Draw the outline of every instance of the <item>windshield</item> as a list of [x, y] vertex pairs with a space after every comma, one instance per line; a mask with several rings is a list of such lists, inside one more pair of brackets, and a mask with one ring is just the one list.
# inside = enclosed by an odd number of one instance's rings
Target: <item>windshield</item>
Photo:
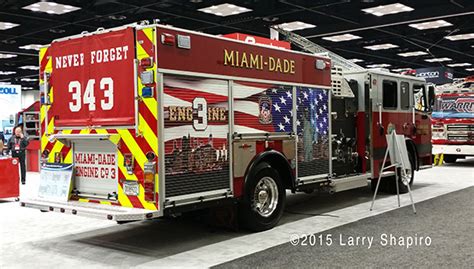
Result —
[[433, 118], [474, 118], [474, 96], [455, 96], [451, 97], [437, 97], [432, 115]]

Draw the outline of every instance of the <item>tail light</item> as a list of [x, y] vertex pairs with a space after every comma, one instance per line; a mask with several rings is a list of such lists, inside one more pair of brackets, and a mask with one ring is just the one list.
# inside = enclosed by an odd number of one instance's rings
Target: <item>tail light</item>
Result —
[[151, 57], [145, 57], [147, 58], [142, 58], [139, 63], [140, 67], [142, 67], [144, 69], [151, 68], [153, 65], [153, 58]]
[[41, 159], [41, 164], [46, 164], [48, 161], [49, 156], [50, 152], [50, 151], [46, 149], [42, 152]]
[[144, 165], [144, 188], [145, 200], [148, 201], [155, 201], [155, 187], [156, 167], [155, 154], [151, 152], [150, 152], [146, 154], [148, 160]]
[[171, 46], [175, 46], [176, 42], [176, 39], [174, 35], [166, 33], [162, 33], [164, 34], [161, 34], [161, 40], [162, 44]]
[[154, 72], [153, 70], [147, 70], [148, 68], [152, 68], [154, 64], [153, 58], [151, 57], [145, 57], [147, 58], [143, 58], [139, 61], [140, 71], [140, 77], [141, 83], [145, 86], [142, 88], [142, 92], [141, 97], [144, 98], [150, 98], [154, 96], [153, 91], [154, 93], [154, 87], [153, 87], [155, 83]]
[[63, 161], [63, 156], [62, 152], [56, 152], [54, 156], [54, 162], [57, 163], [62, 163]]
[[126, 169], [128, 174], [133, 174], [134, 160], [134, 158], [132, 154], [128, 153], [129, 154], [124, 154], [124, 165]]

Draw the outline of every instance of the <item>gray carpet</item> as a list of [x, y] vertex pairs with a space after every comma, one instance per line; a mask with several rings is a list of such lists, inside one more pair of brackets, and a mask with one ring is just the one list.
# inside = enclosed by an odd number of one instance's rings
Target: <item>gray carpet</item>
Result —
[[[474, 262], [474, 186], [460, 191], [455, 192], [416, 204], [418, 214], [414, 216], [411, 206], [392, 211], [333, 229], [321, 233], [323, 240], [322, 246], [319, 235], [315, 234], [315, 241], [306, 240], [307, 246], [299, 244], [294, 246], [289, 243], [281, 245], [217, 266], [217, 268], [284, 268], [353, 267], [430, 267], [472, 268]], [[368, 250], [368, 241], [363, 245], [349, 246], [349, 236], [355, 237], [360, 236], [374, 237], [371, 248]], [[381, 238], [385, 233], [390, 240], [390, 234], [394, 235], [396, 245], [381, 245], [389, 242]], [[332, 235], [332, 246], [324, 245], [324, 240], [328, 234]], [[416, 240], [418, 244], [407, 248], [409, 237]], [[431, 244], [427, 245], [426, 237], [431, 237]], [[399, 242], [401, 236], [404, 242]], [[405, 247], [399, 244], [405, 242]], [[309, 245], [315, 243], [313, 247]]]

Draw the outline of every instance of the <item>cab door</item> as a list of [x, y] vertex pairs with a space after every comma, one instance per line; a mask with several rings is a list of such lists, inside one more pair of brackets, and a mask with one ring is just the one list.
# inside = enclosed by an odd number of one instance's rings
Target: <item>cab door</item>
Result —
[[413, 135], [414, 125], [413, 116], [414, 110], [412, 109], [413, 105], [413, 101], [411, 97], [413, 92], [412, 87], [409, 81], [405, 80], [400, 80], [399, 93], [399, 97], [400, 103], [399, 107], [400, 111], [399, 118], [400, 116], [401, 132], [398, 134], [403, 134], [408, 137], [410, 137]]
[[400, 83], [399, 79], [381, 74], [372, 74], [372, 80], [371, 97], [373, 101], [372, 133], [373, 141], [372, 146], [373, 158], [373, 176], [374, 178], [378, 177], [381, 164], [382, 163], [386, 148], [386, 139], [385, 135], [391, 130], [395, 130], [401, 134], [402, 132], [402, 125], [405, 120], [405, 115], [401, 111], [399, 107], [400, 102], [399, 97], [400, 87]]

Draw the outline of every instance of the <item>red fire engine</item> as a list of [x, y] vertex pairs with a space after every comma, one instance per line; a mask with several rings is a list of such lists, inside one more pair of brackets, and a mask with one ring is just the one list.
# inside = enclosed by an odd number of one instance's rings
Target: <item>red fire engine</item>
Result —
[[[239, 202], [239, 217], [245, 226], [255, 231], [269, 229], [277, 224], [284, 210], [286, 190], [310, 192], [315, 189], [335, 192], [366, 186], [370, 180], [377, 178], [386, 146], [385, 135], [392, 130], [405, 135], [411, 161], [410, 178], [399, 184], [402, 191], [413, 181], [413, 171], [431, 164], [431, 129], [427, 106], [415, 108], [414, 93], [428, 103], [428, 88], [422, 79], [383, 72], [362, 70], [345, 74], [331, 73], [331, 60], [326, 57], [229, 39], [160, 25], [134, 25], [79, 35], [57, 40], [40, 51], [42, 102], [41, 111], [43, 160], [49, 163], [73, 164], [74, 172], [66, 202], [44, 198], [22, 201], [22, 205], [52, 211], [124, 221], [154, 218], [196, 208], [220, 205], [226, 202]], [[394, 172], [386, 172], [383, 176], [395, 187]], [[44, 185], [50, 191], [57, 187]]]
[[432, 116], [432, 131], [433, 154], [443, 154], [445, 163], [452, 163], [467, 156], [474, 156], [474, 77], [472, 76], [458, 82], [447, 85], [440, 86], [436, 88], [437, 93]]

